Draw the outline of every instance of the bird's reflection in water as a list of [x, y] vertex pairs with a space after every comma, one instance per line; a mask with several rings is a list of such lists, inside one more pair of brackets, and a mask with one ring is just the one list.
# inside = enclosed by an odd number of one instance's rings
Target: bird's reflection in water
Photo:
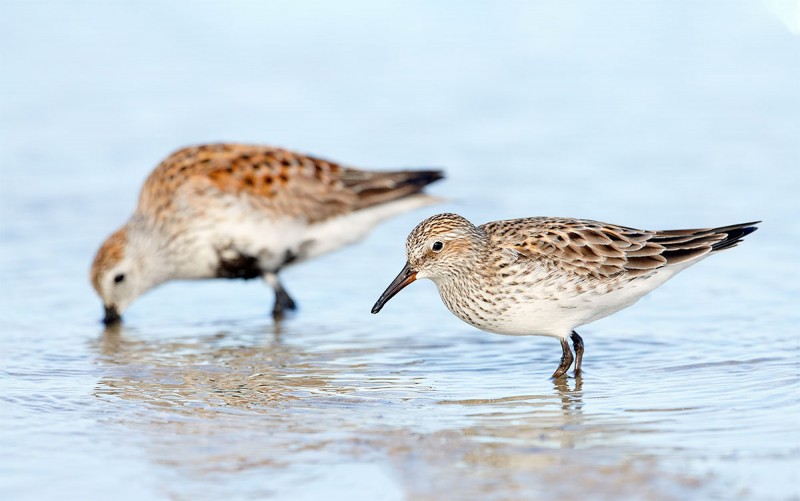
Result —
[[[489, 398], [441, 399], [442, 391], [426, 375], [426, 368], [411, 356], [395, 363], [384, 341], [370, 344], [356, 337], [325, 345], [325, 334], [286, 329], [280, 339], [272, 327], [214, 330], [188, 336], [150, 334], [120, 327], [106, 330], [93, 344], [102, 373], [94, 394], [120, 412], [109, 412], [105, 425], [120, 427], [138, 440], [154, 464], [185, 476], [185, 489], [175, 486], [173, 473], [164, 477], [163, 490], [182, 498], [214, 488], [203, 479], [251, 471], [266, 483], [277, 482], [299, 468], [309, 469], [308, 478], [321, 474], [326, 465], [378, 461], [398, 482], [406, 498], [431, 499], [489, 496], [500, 486], [512, 497], [537, 499], [602, 498], [622, 492], [641, 499], [675, 499], [696, 494], [696, 480], [665, 472], [656, 456], [609, 445], [623, 442], [627, 435], [643, 429], [620, 415], [592, 412], [585, 389], [593, 385], [589, 376], [531, 383], [531, 391]], [[502, 386], [491, 387], [474, 371], [457, 369], [445, 374], [464, 380], [456, 395], [462, 397], [475, 391], [502, 395]]]
[[507, 396], [488, 399], [465, 399], [441, 402], [445, 404], [467, 406], [472, 416], [475, 422], [468, 430], [469, 435], [501, 440], [505, 442], [512, 441], [535, 443], [539, 447], [549, 447], [572, 448], [580, 444], [583, 438], [589, 438], [584, 432], [587, 423], [583, 413], [583, 376], [568, 377], [553, 379], [551, 389], [538, 393]]
[[306, 353], [280, 342], [280, 328], [257, 328], [245, 332], [217, 331], [189, 337], [163, 338], [142, 335], [136, 331], [117, 326], [105, 329], [96, 346], [100, 364], [106, 369], [105, 374], [98, 382], [95, 394], [99, 397], [116, 397], [125, 400], [138, 400], [150, 406], [171, 407], [177, 412], [189, 416], [207, 416], [214, 413], [262, 408], [296, 397], [304, 389], [313, 389], [327, 384], [324, 376], [314, 370], [314, 365], [305, 362]]
[[564, 377], [553, 379], [553, 385], [561, 399], [564, 413], [579, 412], [583, 405], [582, 397], [583, 379], [583, 375], [579, 374], [572, 378]]
[[[104, 372], [96, 384], [95, 396], [108, 402], [111, 410], [103, 423], [134, 437], [159, 471], [169, 470], [161, 487], [171, 496], [177, 491], [182, 496], [206, 496], [215, 488], [204, 479], [211, 475], [225, 475], [250, 470], [258, 470], [267, 477], [295, 464], [292, 458], [312, 456], [334, 440], [335, 426], [316, 426], [313, 414], [301, 401], [308, 398], [335, 406], [335, 392], [326, 376], [326, 368], [315, 362], [314, 356], [295, 346], [279, 341], [282, 332], [271, 327], [258, 327], [239, 331], [206, 329], [205, 333], [186, 336], [149, 334], [123, 327], [108, 328], [94, 343], [98, 364]], [[176, 472], [186, 476], [185, 488], [177, 487], [172, 480]]]
[[[408, 489], [407, 496], [413, 499], [432, 499], [491, 498], [500, 489], [514, 499], [637, 499], [670, 500], [694, 498], [701, 486], [699, 478], [670, 472], [657, 455], [610, 445], [624, 442], [625, 435], [646, 432], [635, 423], [616, 417], [587, 411], [584, 401], [584, 376], [554, 379], [550, 391], [488, 399], [464, 399], [440, 403], [463, 407], [463, 414], [471, 416], [471, 424], [418, 437], [406, 447], [396, 447], [392, 462]], [[409, 441], [404, 437], [398, 437], [398, 441]]]

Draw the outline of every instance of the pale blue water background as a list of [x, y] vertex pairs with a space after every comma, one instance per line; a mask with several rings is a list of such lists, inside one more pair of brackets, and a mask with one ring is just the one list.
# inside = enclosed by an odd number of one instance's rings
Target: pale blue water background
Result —
[[[0, 499], [557, 499], [800, 499], [800, 424], [798, 222], [800, 179], [800, 60], [796, 3], [788, 2], [63, 2], [7, 1], [0, 5], [0, 218]], [[100, 305], [88, 283], [87, 270], [98, 244], [131, 213], [141, 181], [162, 157], [182, 145], [221, 140], [276, 144], [364, 167], [444, 166], [450, 177], [431, 191], [453, 201], [393, 219], [360, 245], [287, 271], [284, 282], [301, 304], [300, 313], [277, 330], [268, 317], [272, 294], [258, 282], [173, 283], [146, 295], [129, 310], [123, 330], [103, 333]], [[443, 210], [456, 210], [476, 222], [533, 215], [577, 216], [648, 228], [711, 226], [761, 219], [765, 222], [742, 246], [704, 261], [624, 312], [580, 330], [587, 344], [584, 377], [559, 383], [548, 379], [561, 353], [553, 339], [504, 337], [476, 331], [448, 314], [430, 282], [414, 284], [374, 317], [368, 309], [403, 264], [404, 235], [423, 217]]]

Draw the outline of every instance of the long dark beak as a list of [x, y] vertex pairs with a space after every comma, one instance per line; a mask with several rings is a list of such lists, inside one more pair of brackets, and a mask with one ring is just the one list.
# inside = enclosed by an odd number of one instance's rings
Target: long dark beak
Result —
[[111, 306], [105, 305], [105, 312], [103, 322], [106, 326], [110, 326], [121, 322], [122, 318], [119, 314], [115, 306]]
[[375, 314], [378, 313], [389, 300], [404, 288], [416, 280], [416, 271], [412, 269], [407, 262], [402, 270], [398, 275], [390, 284], [380, 297], [372, 308], [371, 313]]

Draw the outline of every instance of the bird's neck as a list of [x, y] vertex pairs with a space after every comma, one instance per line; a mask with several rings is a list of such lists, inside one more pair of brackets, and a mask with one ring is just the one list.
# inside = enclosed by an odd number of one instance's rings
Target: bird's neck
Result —
[[483, 319], [491, 318], [492, 307], [490, 291], [491, 287], [491, 273], [485, 268], [489, 261], [479, 247], [456, 271], [456, 272], [435, 281], [443, 301], [450, 311], [463, 320], [474, 325], [483, 325]]
[[450, 280], [437, 283], [438, 290], [445, 305], [452, 313], [462, 320], [479, 328], [487, 327], [493, 315], [491, 296], [487, 292], [480, 276], [471, 274], [454, 278]]
[[135, 216], [127, 224], [127, 251], [131, 253], [131, 258], [136, 261], [136, 265], [142, 275], [142, 280], [148, 290], [174, 277], [174, 261], [169, 250], [169, 242], [164, 233], [144, 219]]

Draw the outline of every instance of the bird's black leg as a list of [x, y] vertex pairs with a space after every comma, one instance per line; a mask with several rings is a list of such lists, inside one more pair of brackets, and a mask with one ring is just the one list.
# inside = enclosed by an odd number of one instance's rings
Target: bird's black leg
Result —
[[273, 309], [273, 317], [277, 320], [283, 319], [287, 310], [294, 310], [298, 307], [295, 302], [282, 285], [276, 273], [268, 273], [264, 275], [265, 280], [273, 287], [275, 294], [275, 301]]
[[575, 362], [575, 366], [574, 373], [577, 377], [581, 372], [581, 367], [582, 359], [584, 351], [584, 344], [583, 340], [576, 331], [572, 331], [571, 336], [576, 357]]
[[293, 299], [280, 284], [275, 289], [275, 302], [273, 310], [273, 317], [276, 319], [281, 319], [284, 317], [287, 310], [294, 310], [298, 307]]
[[571, 351], [568, 343], [566, 339], [562, 337], [561, 341], [562, 351], [562, 356], [560, 364], [556, 371], [553, 373], [552, 378], [558, 378], [566, 374], [572, 364], [573, 360], [573, 355]]

